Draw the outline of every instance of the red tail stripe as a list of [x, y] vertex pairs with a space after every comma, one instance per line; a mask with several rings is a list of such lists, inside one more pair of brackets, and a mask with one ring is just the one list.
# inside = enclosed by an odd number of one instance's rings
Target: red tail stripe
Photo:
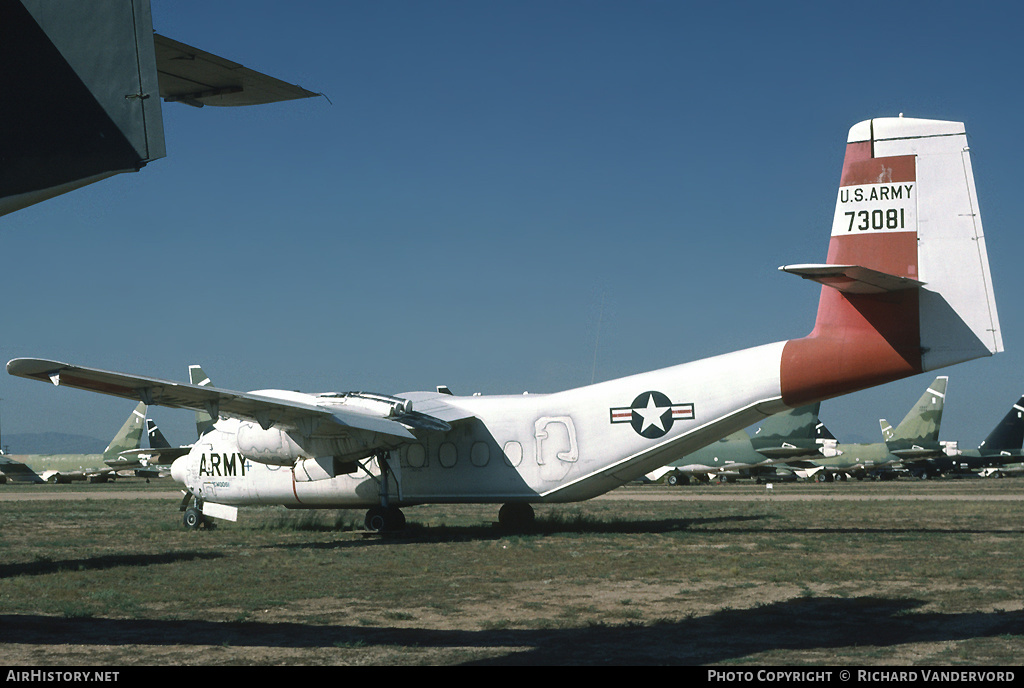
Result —
[[844, 162], [844, 167], [840, 185], [842, 187], [866, 184], [885, 183], [903, 183], [916, 181], [916, 156], [897, 156], [893, 157], [848, 161]]
[[[788, 342], [784, 350], [780, 374], [784, 402], [793, 407], [919, 373], [922, 369], [920, 340], [919, 294], [915, 289], [878, 296], [847, 294], [823, 286], [814, 330], [805, 338]], [[918, 279], [917, 231], [838, 234], [830, 240], [827, 264], [857, 265], [896, 275]], [[840, 186], [882, 183], [907, 183], [916, 181], [916, 156], [872, 158], [872, 141], [848, 143]]]

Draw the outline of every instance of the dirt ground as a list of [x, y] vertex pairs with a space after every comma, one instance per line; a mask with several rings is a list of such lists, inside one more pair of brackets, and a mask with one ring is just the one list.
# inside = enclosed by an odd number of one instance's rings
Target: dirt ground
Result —
[[[429, 608], [369, 609], [357, 599], [313, 598], [248, 621], [160, 621], [9, 616], [2, 619], [4, 663], [10, 666], [259, 665], [442, 665], [465, 664], [542, 665], [607, 664], [611, 665], [804, 664], [833, 666], [851, 661], [844, 648], [857, 643], [876, 648], [854, 663], [886, 665], [947, 664], [956, 639], [997, 637], [1024, 629], [1021, 605], [966, 614], [934, 613], [905, 599], [908, 590], [878, 590], [841, 598], [825, 587], [808, 597], [806, 590], [785, 586], [755, 588], [726, 600], [716, 599], [715, 590], [695, 590], [687, 600], [685, 617], [680, 617], [679, 589], [629, 581], [569, 591], [559, 602], [617, 621], [569, 628], [553, 621], [550, 629], [523, 629], [522, 624], [536, 625], [551, 590], [545, 581], [515, 590], [515, 605], [463, 604], [454, 619]], [[643, 619], [621, 619], [623, 599], [642, 609]], [[233, 610], [209, 610], [211, 617], [229, 617]], [[368, 623], [376, 614], [379, 624]]]
[[[627, 578], [578, 584], [571, 580], [535, 580], [511, 582], [503, 599], [463, 596], [458, 588], [452, 589], [452, 609], [436, 605], [398, 604], [385, 608], [359, 592], [374, 581], [351, 581], [350, 596], [311, 595], [253, 613], [228, 606], [188, 610], [189, 620], [168, 620], [159, 608], [145, 618], [72, 618], [38, 614], [0, 614], [0, 646], [6, 666], [88, 666], [92, 667], [254, 665], [676, 665], [898, 665], [1001, 664], [1023, 652], [1024, 602], [1019, 596], [986, 606], [950, 607], [964, 581], [953, 576], [946, 580], [876, 579], [860, 587], [820, 580], [801, 582], [763, 580], [746, 586], [696, 576], [681, 582], [648, 581], [642, 572]], [[984, 597], [986, 581], [971, 581], [972, 596]], [[301, 572], [281, 572], [294, 585], [302, 585]], [[708, 538], [708, 551], [727, 544]], [[691, 563], [696, 572], [701, 568], [699, 553]]]

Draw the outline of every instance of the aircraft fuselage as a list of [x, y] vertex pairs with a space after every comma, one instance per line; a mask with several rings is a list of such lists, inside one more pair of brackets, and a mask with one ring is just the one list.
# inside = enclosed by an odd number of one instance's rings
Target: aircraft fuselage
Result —
[[[387, 451], [389, 500], [396, 505], [430, 502], [567, 502], [589, 499], [644, 475], [648, 471], [709, 442], [707, 438], [738, 430], [783, 409], [778, 372], [783, 343], [728, 354], [709, 359], [552, 394], [459, 397], [444, 395], [447, 404], [464, 408], [471, 417], [455, 423], [446, 433], [430, 432]], [[268, 504], [316, 508], [371, 506], [380, 502], [380, 467], [372, 456], [344, 464], [316, 453], [315, 442], [247, 421], [221, 419], [172, 468], [172, 476], [202, 499], [231, 505]], [[255, 447], [277, 451], [274, 457], [255, 453]], [[415, 401], [430, 394], [404, 394]]]

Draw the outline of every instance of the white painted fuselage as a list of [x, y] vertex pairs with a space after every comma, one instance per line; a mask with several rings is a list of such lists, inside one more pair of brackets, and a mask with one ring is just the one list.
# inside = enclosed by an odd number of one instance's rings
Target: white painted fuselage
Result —
[[[568, 502], [589, 499], [638, 478], [659, 465], [784, 409], [779, 379], [782, 342], [552, 394], [456, 397], [444, 394], [445, 403], [465, 409], [473, 417], [454, 424], [448, 433], [430, 432], [389, 452], [389, 499], [394, 505], [448, 502], [498, 503], [511, 501]], [[261, 429], [251, 422], [223, 418], [172, 469], [173, 477], [202, 499], [230, 505], [275, 504], [301, 508], [369, 507], [381, 501], [380, 468], [370, 456], [353, 472], [331, 476], [333, 462], [307, 454], [296, 455], [291, 465], [271, 465], [242, 450]], [[413, 399], [413, 406], [436, 393], [415, 393], [397, 396]], [[290, 446], [298, 452], [299, 439]]]

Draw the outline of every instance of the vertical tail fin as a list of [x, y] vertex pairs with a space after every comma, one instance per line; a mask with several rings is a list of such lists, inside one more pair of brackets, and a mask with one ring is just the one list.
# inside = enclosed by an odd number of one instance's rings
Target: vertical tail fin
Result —
[[894, 430], [891, 425], [884, 419], [880, 419], [880, 429], [883, 436], [883, 440], [887, 442], [892, 439], [894, 434]]
[[773, 415], [763, 422], [755, 434], [755, 439], [770, 439], [785, 438], [814, 439], [819, 422], [818, 417], [820, 409], [820, 401], [790, 411]]
[[900, 450], [928, 444], [937, 446], [948, 379], [945, 375], [936, 378], [897, 427], [885, 434], [885, 441], [890, 450], [895, 453]]
[[141, 445], [141, 441], [147, 408], [146, 403], [140, 402], [112, 440], [103, 453], [104, 460], [116, 458], [119, 453], [130, 449], [138, 449]]
[[[206, 432], [212, 428], [216, 420], [210, 414], [203, 411], [195, 411], [197, 433], [197, 437], [202, 437]], [[189, 365], [189, 371], [191, 384], [201, 386], [207, 386], [211, 384], [209, 377], [203, 371], [199, 365]]]
[[819, 420], [820, 401], [788, 411], [773, 415], [763, 422], [750, 441], [755, 451], [769, 458], [778, 460], [818, 454], [822, 443], [821, 431], [824, 427]]
[[787, 343], [782, 369], [783, 399], [792, 407], [1002, 351], [1002, 342], [965, 130], [963, 123], [902, 118], [870, 119], [850, 129], [826, 264], [783, 266], [783, 270], [823, 283], [815, 327], [809, 336]]
[[170, 448], [171, 446], [153, 420], [147, 418], [146, 420], [147, 434], [149, 442], [149, 447], [154, 449], [161, 448]]
[[985, 455], [998, 454], [1002, 452], [1019, 453], [1024, 445], [1024, 396], [1022, 396], [996, 427], [979, 446], [979, 453]]

